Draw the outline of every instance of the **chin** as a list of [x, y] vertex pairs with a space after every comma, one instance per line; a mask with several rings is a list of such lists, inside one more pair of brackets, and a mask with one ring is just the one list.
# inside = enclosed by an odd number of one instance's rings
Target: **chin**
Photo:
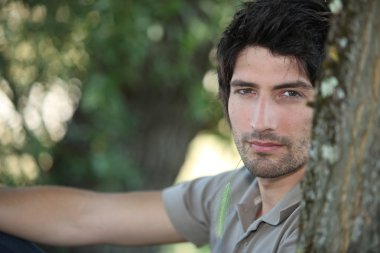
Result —
[[284, 167], [280, 167], [275, 165], [269, 166], [271, 165], [261, 166], [254, 166], [252, 163], [252, 166], [246, 166], [253, 176], [266, 179], [277, 179], [286, 177], [291, 175], [297, 172], [303, 168], [304, 164], [298, 165], [300, 166]]

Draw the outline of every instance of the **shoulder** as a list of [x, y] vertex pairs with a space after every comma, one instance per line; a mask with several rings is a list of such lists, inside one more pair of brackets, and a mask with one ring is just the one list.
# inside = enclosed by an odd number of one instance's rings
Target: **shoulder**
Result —
[[228, 171], [214, 176], [210, 176], [198, 178], [190, 181], [185, 182], [169, 187], [164, 190], [164, 195], [169, 194], [177, 194], [182, 192], [182, 194], [188, 193], [192, 195], [192, 196], [197, 195], [200, 197], [209, 198], [213, 198], [217, 194], [229, 183], [233, 186], [232, 188], [237, 190], [241, 189], [244, 191], [252, 182], [254, 178], [245, 167], [236, 170]]
[[[244, 191], [251, 183], [254, 180], [246, 168], [227, 172], [212, 176], [199, 178], [191, 181], [186, 182], [167, 188], [163, 192], [163, 201], [168, 215], [173, 225], [179, 233], [187, 240], [192, 242], [197, 245], [201, 245], [209, 242], [210, 227], [219, 202], [220, 196], [228, 185], [233, 192]], [[238, 196], [239, 194], [232, 193], [233, 196]]]

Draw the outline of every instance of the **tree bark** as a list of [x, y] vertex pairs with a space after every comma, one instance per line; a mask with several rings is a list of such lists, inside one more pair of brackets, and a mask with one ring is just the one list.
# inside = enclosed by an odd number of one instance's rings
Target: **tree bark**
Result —
[[313, 132], [313, 142], [308, 170], [303, 184], [305, 209], [301, 221], [301, 237], [300, 252], [380, 252], [380, 199], [377, 195], [380, 191], [380, 128], [380, 100], [379, 96], [380, 80], [380, 0], [347, 0], [340, 11], [333, 16], [331, 26], [329, 41], [329, 54], [326, 63], [326, 69], [320, 87], [318, 98], [315, 104], [315, 122]]

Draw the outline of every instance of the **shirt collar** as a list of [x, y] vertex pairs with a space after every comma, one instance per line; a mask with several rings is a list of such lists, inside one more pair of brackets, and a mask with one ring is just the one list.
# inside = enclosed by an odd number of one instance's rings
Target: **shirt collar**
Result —
[[270, 211], [255, 221], [256, 214], [258, 210], [261, 206], [261, 200], [260, 193], [258, 185], [256, 178], [251, 184], [241, 199], [237, 206], [237, 211], [241, 225], [245, 231], [249, 228], [255, 230], [261, 222], [265, 222], [271, 225], [276, 226], [289, 216], [299, 205], [302, 198], [302, 190], [298, 184], [289, 191]]
[[262, 216], [262, 220], [267, 223], [272, 225], [275, 226], [282, 222], [284, 219], [288, 218], [291, 213], [298, 207], [301, 201], [302, 197], [302, 191], [298, 183], [297, 185], [290, 190], [268, 213]]

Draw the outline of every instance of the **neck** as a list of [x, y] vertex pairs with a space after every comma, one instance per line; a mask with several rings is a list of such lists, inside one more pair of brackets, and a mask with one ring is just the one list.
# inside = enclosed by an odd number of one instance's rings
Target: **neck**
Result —
[[262, 200], [262, 206], [261, 215], [263, 215], [270, 211], [289, 191], [303, 179], [305, 169], [301, 167], [301, 169], [289, 175], [277, 178], [257, 178], [258, 183]]

